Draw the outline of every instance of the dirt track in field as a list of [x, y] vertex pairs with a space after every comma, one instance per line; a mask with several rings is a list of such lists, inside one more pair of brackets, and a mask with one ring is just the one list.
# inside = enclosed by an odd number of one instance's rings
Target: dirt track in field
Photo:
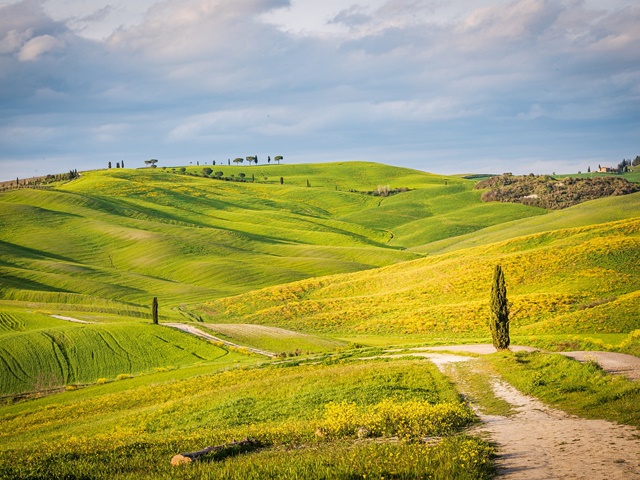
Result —
[[[615, 480], [625, 480], [640, 479], [640, 430], [608, 421], [583, 419], [549, 407], [536, 399], [522, 394], [513, 387], [495, 378], [491, 385], [495, 395], [512, 405], [515, 413], [509, 416], [485, 415], [476, 408], [477, 413], [484, 423], [472, 432], [486, 437], [498, 445], [498, 478], [510, 480], [550, 480], [554, 479]], [[640, 366], [638, 357], [607, 352], [567, 352], [566, 355], [581, 361], [596, 360], [606, 370], [633, 377]], [[473, 363], [473, 357], [457, 356], [448, 352], [487, 354], [496, 351], [491, 345], [457, 345], [423, 349], [415, 354], [432, 359], [441, 369], [448, 363], [447, 358], [451, 357], [451, 363], [459, 362], [461, 358]], [[528, 347], [514, 347], [513, 350], [528, 350]]]
[[640, 431], [635, 428], [616, 424], [609, 421], [582, 419], [551, 408], [537, 400], [522, 394], [508, 384], [498, 381], [492, 385], [495, 395], [514, 406], [516, 413], [509, 417], [478, 414], [484, 423], [475, 431], [487, 434], [499, 447], [498, 465], [500, 478], [512, 480], [584, 479], [589, 480], [627, 480], [640, 478]]
[[[622, 374], [633, 380], [640, 380], [640, 358], [632, 355], [612, 352], [588, 351], [577, 351], [573, 352], [557, 352], [558, 354], [573, 358], [581, 362], [590, 361], [596, 361], [605, 371], [615, 374]], [[483, 354], [495, 353], [495, 348], [490, 344], [471, 344], [469, 345], [459, 345], [428, 347], [421, 347], [412, 350], [439, 352], [437, 351]], [[513, 351], [533, 351], [537, 349], [531, 347], [517, 346], [513, 346], [509, 349]]]
[[223, 344], [231, 347], [243, 349], [254, 353], [276, 359], [277, 355], [276, 353], [251, 347], [244, 346], [233, 343], [214, 336], [191, 325], [178, 323], [163, 323], [162, 325], [178, 329], [185, 332], [201, 338]]

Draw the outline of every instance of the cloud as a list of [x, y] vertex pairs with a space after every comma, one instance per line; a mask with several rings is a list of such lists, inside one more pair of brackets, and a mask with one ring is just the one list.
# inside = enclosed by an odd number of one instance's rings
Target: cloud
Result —
[[[389, 158], [390, 151], [409, 166], [436, 170], [456, 165], [450, 158], [484, 159], [478, 168], [491, 164], [498, 171], [518, 171], [508, 164], [517, 158], [563, 161], [572, 168], [577, 159], [609, 154], [615, 158], [639, 154], [633, 150], [640, 126], [640, 33], [640, 7], [629, 1], [623, 9], [574, 0], [461, 0], [450, 2], [415, 0], [385, 0], [358, 3], [328, 2], [336, 8], [326, 18], [327, 28], [296, 30], [293, 26], [305, 0], [168, 0], [156, 3], [139, 22], [120, 27], [102, 40], [88, 40], [73, 28], [81, 17], [53, 20], [37, 1], [23, 1], [0, 8], [0, 101], [5, 109], [0, 125], [0, 158], [86, 158], [100, 145], [100, 162], [111, 155], [126, 159], [159, 157], [158, 150], [173, 158], [241, 155], [244, 148], [261, 155], [260, 148], [288, 151], [300, 159]], [[266, 22], [273, 12], [291, 11], [289, 26]], [[88, 23], [115, 14], [106, 6], [81, 20]]]
[[29, 39], [21, 48], [18, 57], [21, 61], [33, 61], [38, 59], [42, 54], [63, 48], [66, 44], [62, 40], [49, 35], [42, 35]]

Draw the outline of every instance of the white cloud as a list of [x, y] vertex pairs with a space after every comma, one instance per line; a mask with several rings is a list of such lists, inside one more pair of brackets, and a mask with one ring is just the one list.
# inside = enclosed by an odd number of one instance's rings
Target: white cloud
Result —
[[30, 39], [23, 45], [18, 55], [19, 61], [35, 61], [42, 55], [49, 52], [61, 49], [66, 45], [62, 40], [49, 35], [42, 35]]

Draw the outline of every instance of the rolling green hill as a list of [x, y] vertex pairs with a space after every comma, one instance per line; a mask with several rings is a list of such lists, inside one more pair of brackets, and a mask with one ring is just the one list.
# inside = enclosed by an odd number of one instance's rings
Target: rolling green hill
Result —
[[217, 322], [245, 321], [313, 332], [356, 334], [410, 334], [417, 333], [439, 337], [455, 335], [481, 335], [486, 331], [485, 320], [488, 316], [488, 293], [494, 264], [502, 264], [506, 276], [512, 308], [512, 330], [515, 334], [582, 333], [628, 333], [640, 327], [637, 309], [640, 286], [640, 218], [636, 218], [523, 236], [369, 271], [306, 280], [233, 297], [208, 302], [197, 311], [203, 317], [210, 315]]
[[[202, 168], [88, 171], [79, 179], [45, 190], [19, 189], [0, 194], [0, 478], [356, 478], [493, 478], [492, 447], [482, 440], [459, 433], [475, 419], [452, 384], [428, 361], [412, 357], [378, 359], [383, 349], [355, 347], [346, 340], [378, 335], [380, 344], [487, 337], [486, 321], [492, 268], [499, 263], [505, 271], [512, 311], [512, 332], [524, 339], [554, 336], [617, 334], [629, 348], [637, 348], [640, 329], [640, 194], [597, 200], [556, 212], [514, 204], [483, 203], [473, 181], [369, 163], [351, 162], [319, 165], [217, 166], [228, 178], [253, 178], [255, 182], [224, 181], [201, 177]], [[160, 322], [192, 323], [226, 341], [285, 354], [288, 359], [268, 360], [149, 321], [151, 298], [160, 299]], [[259, 448], [224, 448], [202, 463], [172, 467], [168, 461], [174, 454], [227, 443], [248, 436], [258, 439]], [[380, 186], [404, 190], [386, 198], [367, 194]], [[426, 443], [418, 439], [442, 437]]]
[[[163, 315], [173, 315], [167, 308], [233, 295], [258, 288], [324, 275], [364, 270], [419, 258], [418, 254], [404, 248], [518, 218], [545, 213], [539, 209], [482, 204], [470, 181], [432, 175], [411, 170], [366, 163], [281, 166], [266, 166], [270, 176], [286, 177], [285, 186], [278, 183], [236, 183], [172, 173], [158, 169], [86, 172], [81, 178], [46, 191], [24, 189], [0, 194], [0, 272], [3, 276], [0, 299], [56, 305], [56, 309], [80, 310], [76, 305], [86, 305], [86, 310], [137, 317], [155, 295], [159, 298]], [[393, 184], [414, 190], [385, 199], [334, 188], [338, 181], [351, 189], [373, 189], [379, 184]], [[257, 167], [225, 167], [230, 174], [263, 168]], [[305, 188], [307, 178], [315, 187]]]
[[[2, 393], [23, 392], [44, 383], [73, 384], [201, 362], [214, 364], [224, 351], [186, 334], [149, 325], [149, 306], [153, 297], [160, 298], [160, 321], [203, 321], [216, 325], [213, 331], [238, 343], [286, 352], [325, 349], [342, 344], [313, 337], [304, 338], [252, 332], [245, 327], [225, 327], [221, 324], [257, 324], [332, 335], [417, 333], [429, 336], [483, 335], [486, 287], [493, 263], [503, 263], [511, 286], [516, 331], [524, 333], [559, 332], [628, 332], [638, 326], [627, 314], [637, 302], [637, 223], [640, 195], [598, 200], [557, 213], [515, 204], [483, 203], [473, 181], [366, 162], [306, 165], [218, 166], [225, 176], [239, 178], [241, 172], [256, 182], [226, 181], [203, 177], [199, 166], [185, 169], [117, 169], [82, 173], [82, 177], [47, 190], [21, 189], [0, 193], [0, 311], [3, 315], [0, 350], [7, 382]], [[367, 195], [379, 186], [404, 190], [388, 197]], [[51, 319], [48, 315], [65, 315], [93, 323], [77, 324]], [[130, 343], [128, 337], [140, 338], [140, 347]], [[173, 353], [158, 353], [166, 345]]]

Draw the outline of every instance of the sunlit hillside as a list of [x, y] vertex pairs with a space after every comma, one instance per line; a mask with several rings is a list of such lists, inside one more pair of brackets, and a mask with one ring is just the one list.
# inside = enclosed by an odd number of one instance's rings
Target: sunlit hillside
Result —
[[[3, 277], [0, 299], [45, 304], [66, 304], [70, 310], [79, 310], [78, 305], [86, 305], [88, 310], [131, 316], [148, 306], [153, 296], [161, 298], [161, 314], [171, 315], [167, 308], [243, 293], [262, 287], [331, 274], [359, 271], [419, 258], [420, 254], [408, 251], [404, 248], [545, 211], [519, 206], [482, 204], [472, 182], [377, 164], [352, 163], [322, 165], [224, 167], [225, 173], [255, 172], [263, 183], [237, 183], [179, 174], [166, 170], [112, 170], [85, 173], [81, 178], [49, 190], [21, 189], [0, 194], [0, 271]], [[411, 190], [385, 199], [360, 193], [386, 184]], [[187, 172], [200, 172], [194, 167]]]
[[[512, 324], [514, 333], [625, 333], [640, 327], [637, 311], [640, 292], [640, 221], [638, 217], [603, 223], [598, 221], [614, 208], [619, 218], [632, 217], [640, 196], [636, 195], [597, 201], [555, 214], [548, 225], [541, 221], [547, 216], [515, 222], [467, 236], [464, 242], [473, 246], [413, 261], [364, 272], [313, 279], [210, 302], [198, 310], [199, 315], [208, 315], [217, 322], [247, 321], [309, 331], [324, 332], [395, 334], [417, 333], [444, 336], [452, 334], [481, 335], [486, 329], [489, 288], [494, 265], [501, 264], [505, 270], [512, 308]], [[557, 228], [577, 223], [593, 224], [574, 228]], [[585, 209], [595, 212], [587, 222]], [[536, 229], [545, 233], [528, 233]]]

